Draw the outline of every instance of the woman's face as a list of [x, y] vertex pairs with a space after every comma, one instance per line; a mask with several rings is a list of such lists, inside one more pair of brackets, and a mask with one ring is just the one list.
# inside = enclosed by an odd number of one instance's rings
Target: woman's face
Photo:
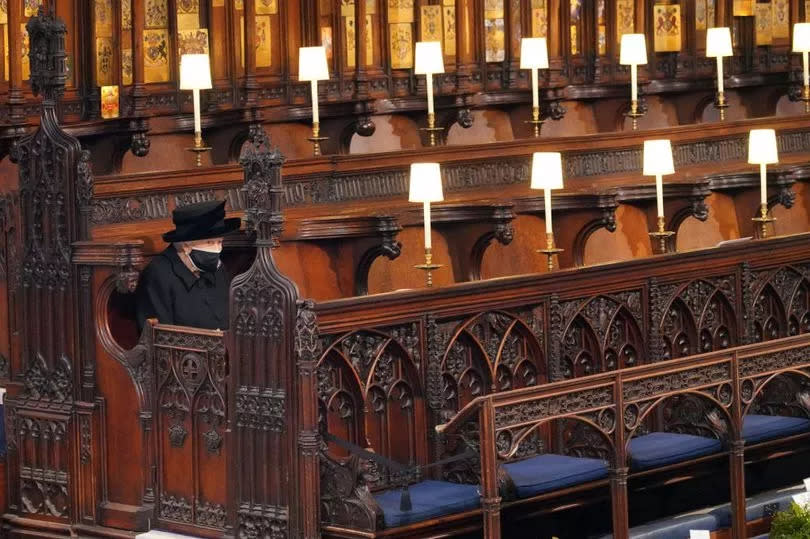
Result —
[[210, 252], [221, 252], [222, 248], [223, 240], [222, 238], [211, 238], [209, 239], [185, 242], [183, 246], [185, 252], [187, 253], [193, 249]]

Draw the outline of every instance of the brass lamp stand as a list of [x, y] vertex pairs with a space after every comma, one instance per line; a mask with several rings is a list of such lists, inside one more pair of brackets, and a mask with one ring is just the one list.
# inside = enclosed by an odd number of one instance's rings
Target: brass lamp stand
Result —
[[548, 271], [553, 271], [553, 257], [564, 251], [564, 249], [560, 248], [556, 248], [554, 245], [554, 235], [548, 236], [547, 234], [546, 241], [546, 247], [543, 249], [538, 249], [537, 252], [545, 254], [547, 258], [547, 265]]
[[767, 224], [776, 221], [776, 218], [768, 216], [768, 204], [760, 204], [760, 216], [752, 218], [753, 222], [759, 223], [760, 229], [760, 238], [767, 238]]
[[201, 168], [202, 164], [201, 156], [203, 153], [211, 150], [211, 147], [203, 145], [202, 137], [200, 132], [195, 132], [194, 137], [194, 146], [186, 149], [188, 151], [195, 153], [196, 159], [196, 166]]
[[429, 145], [432, 147], [436, 146], [437, 142], [437, 138], [436, 137], [437, 133], [443, 130], [443, 128], [435, 126], [435, 114], [431, 112], [427, 114], [428, 125], [427, 127], [419, 128], [421, 132], [422, 131], [427, 132], [429, 136]]
[[430, 288], [433, 284], [432, 276], [432, 272], [442, 267], [442, 264], [436, 264], [432, 263], [432, 253], [431, 248], [425, 248], [425, 263], [423, 264], [415, 265], [414, 268], [421, 270], [426, 272], [426, 286]]
[[725, 121], [725, 109], [729, 107], [729, 106], [725, 98], [725, 93], [721, 91], [717, 93], [717, 98], [714, 106], [718, 109], [720, 121]]
[[635, 100], [631, 100], [631, 110], [625, 115], [632, 119], [632, 129], [637, 131], [638, 127], [638, 119], [644, 115], [639, 108], [639, 103], [637, 99]]
[[667, 245], [666, 245], [668, 238], [674, 235], [674, 231], [669, 231], [665, 229], [665, 216], [657, 216], [657, 231], [649, 233], [650, 237], [658, 241], [660, 254], [665, 254], [667, 251]]
[[804, 113], [810, 113], [810, 86], [806, 85], [802, 87], [802, 92], [800, 98], [804, 103]]
[[312, 123], [312, 136], [307, 138], [313, 145], [313, 155], [317, 157], [321, 155], [321, 142], [329, 139], [326, 137], [320, 137], [319, 122]]
[[539, 138], [540, 134], [541, 128], [545, 120], [540, 119], [540, 107], [532, 107], [532, 119], [525, 122], [533, 126], [533, 134], [534, 138]]

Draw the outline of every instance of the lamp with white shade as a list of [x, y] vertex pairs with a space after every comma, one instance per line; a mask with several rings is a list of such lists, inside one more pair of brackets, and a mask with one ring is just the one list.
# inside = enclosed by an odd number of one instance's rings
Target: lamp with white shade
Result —
[[180, 60], [180, 90], [191, 90], [193, 95], [194, 123], [194, 147], [188, 149], [196, 154], [196, 165], [201, 167], [201, 154], [212, 149], [203, 145], [201, 134], [200, 95], [200, 90], [212, 89], [209, 54], [183, 54]]
[[644, 141], [643, 162], [643, 175], [656, 177], [657, 230], [650, 233], [651, 237], [658, 240], [660, 252], [664, 254], [667, 250], [666, 241], [674, 232], [666, 230], [663, 200], [663, 187], [662, 176], [675, 173], [670, 139], [664, 139]]
[[724, 88], [723, 57], [732, 56], [733, 54], [731, 34], [730, 28], [726, 27], [709, 28], [707, 32], [706, 53], [706, 57], [715, 57], [717, 62], [717, 84], [718, 90], [717, 99], [715, 106], [720, 110], [720, 119], [724, 121], [725, 117], [724, 109], [728, 106], [725, 101]]
[[540, 132], [540, 128], [543, 122], [540, 118], [538, 69], [548, 69], [549, 67], [547, 43], [545, 38], [540, 37], [536, 38], [522, 38], [521, 43], [520, 68], [531, 70], [532, 98], [532, 119], [530, 122], [534, 127], [534, 136], [539, 138]]
[[432, 271], [443, 266], [432, 262], [431, 220], [429, 203], [443, 201], [443, 193], [440, 167], [438, 163], [413, 163], [410, 169], [409, 202], [421, 202], [423, 206], [425, 242], [425, 263], [414, 267], [426, 271], [426, 281], [427, 287], [432, 287]]
[[544, 215], [546, 234], [546, 248], [537, 251], [543, 253], [547, 256], [549, 272], [553, 269], [553, 257], [564, 250], [555, 247], [552, 222], [551, 189], [563, 189], [563, 176], [561, 154], [557, 152], [537, 152], [533, 154], [530, 188], [535, 189], [544, 189]]
[[752, 219], [754, 221], [760, 223], [760, 237], [767, 237], [767, 223], [776, 219], [768, 216], [767, 193], [767, 164], [778, 164], [778, 152], [776, 136], [774, 129], [752, 129], [749, 134], [748, 164], [758, 164], [760, 168], [760, 216]]
[[805, 112], [810, 114], [810, 74], [808, 62], [808, 53], [810, 53], [810, 23], [795, 23], [793, 29], [793, 52], [802, 52], [803, 68], [803, 84], [801, 98], [805, 104]]
[[443, 54], [440, 41], [430, 41], [428, 42], [417, 42], [415, 50], [414, 75], [426, 75], [426, 90], [428, 102], [428, 127], [423, 129], [429, 133], [430, 146], [435, 146], [436, 142], [435, 133], [442, 129], [435, 127], [434, 101], [433, 90], [433, 75], [444, 73]]
[[632, 117], [633, 125], [633, 130], [637, 129], [637, 118], [643, 114], [639, 113], [638, 102], [637, 65], [647, 65], [647, 60], [646, 39], [644, 34], [623, 34], [621, 39], [620, 56], [620, 64], [625, 65], [629, 65], [631, 69], [631, 110], [628, 116]]
[[318, 81], [329, 79], [329, 74], [325, 48], [322, 46], [314, 46], [312, 47], [303, 47], [299, 48], [299, 81], [310, 81], [311, 85], [312, 121], [312, 135], [309, 139], [313, 144], [314, 155], [320, 155], [320, 143], [328, 137], [320, 137], [319, 124]]

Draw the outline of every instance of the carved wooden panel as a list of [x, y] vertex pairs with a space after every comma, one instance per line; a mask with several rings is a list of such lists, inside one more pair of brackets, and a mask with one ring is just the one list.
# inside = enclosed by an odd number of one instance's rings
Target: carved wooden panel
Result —
[[786, 266], [774, 270], [755, 273], [753, 277], [753, 304], [751, 312], [753, 335], [754, 341], [763, 341], [786, 336], [804, 333], [810, 330], [810, 311], [808, 311], [808, 292], [810, 292], [810, 282], [805, 264], [804, 265]]

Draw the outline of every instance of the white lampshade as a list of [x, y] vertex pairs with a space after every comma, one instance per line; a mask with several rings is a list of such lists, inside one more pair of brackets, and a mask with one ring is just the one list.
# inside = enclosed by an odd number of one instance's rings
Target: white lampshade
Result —
[[563, 174], [561, 157], [561, 153], [555, 152], [537, 152], [533, 154], [530, 188], [535, 189], [563, 189]]
[[620, 64], [625, 65], [647, 65], [647, 56], [645, 34], [623, 34], [621, 39], [620, 58]]
[[314, 46], [312, 47], [303, 47], [299, 48], [299, 81], [328, 80], [329, 76], [326, 53], [324, 46]]
[[443, 200], [443, 193], [441, 179], [440, 167], [438, 163], [412, 163], [410, 171], [409, 202], [437, 202]]
[[208, 89], [212, 88], [209, 54], [185, 54], [181, 56], [180, 69], [180, 90]]
[[774, 129], [754, 129], [750, 131], [749, 140], [748, 164], [773, 164], [778, 163], [778, 154], [776, 137]]
[[545, 69], [549, 68], [548, 52], [546, 38], [540, 37], [536, 38], [524, 38], [521, 40], [520, 63], [520, 69], [530, 69], [534, 68], [541, 69]]
[[793, 29], [793, 52], [810, 52], [810, 23], [795, 23]]
[[707, 32], [706, 53], [706, 57], [724, 57], [733, 55], [732, 42], [730, 28], [726, 27], [718, 27], [714, 28], [709, 28]]
[[670, 140], [662, 139], [657, 140], [644, 140], [643, 165], [643, 175], [655, 176], [672, 174], [675, 172], [674, 167], [673, 158]]
[[423, 74], [431, 74], [444, 73], [443, 54], [440, 41], [428, 41], [426, 42], [417, 42], [415, 52], [415, 68], [414, 73], [418, 75]]

